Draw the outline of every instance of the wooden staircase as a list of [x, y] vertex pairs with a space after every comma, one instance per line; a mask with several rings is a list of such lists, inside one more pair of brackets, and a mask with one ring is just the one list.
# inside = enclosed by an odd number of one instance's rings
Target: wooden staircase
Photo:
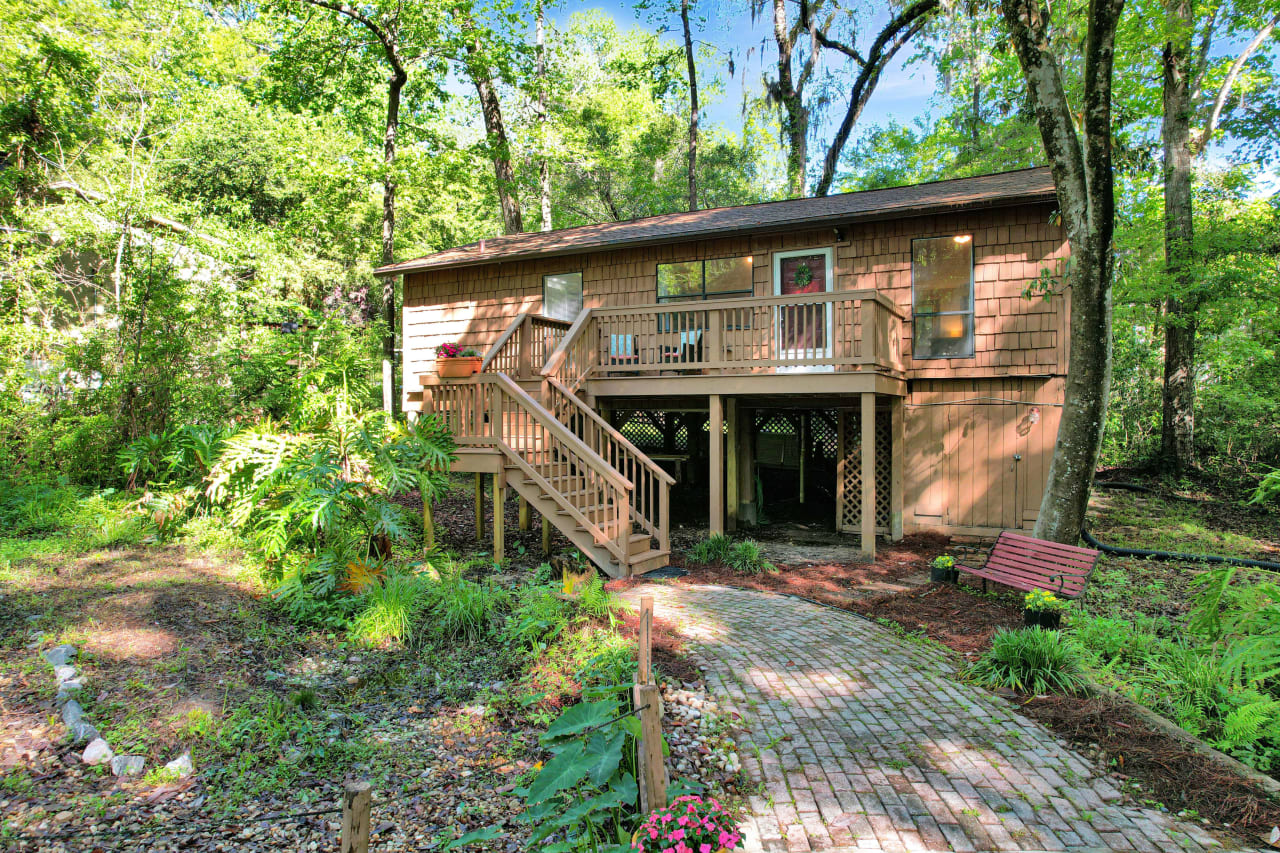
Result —
[[[434, 394], [433, 409], [446, 420], [459, 446], [490, 450], [499, 455], [506, 482], [569, 539], [585, 556], [612, 577], [628, 577], [666, 566], [670, 551], [669, 528], [669, 489], [673, 479], [555, 379], [542, 378], [541, 403], [504, 372], [490, 370], [461, 381], [439, 385]], [[520, 345], [512, 336], [505, 336], [506, 345]]]

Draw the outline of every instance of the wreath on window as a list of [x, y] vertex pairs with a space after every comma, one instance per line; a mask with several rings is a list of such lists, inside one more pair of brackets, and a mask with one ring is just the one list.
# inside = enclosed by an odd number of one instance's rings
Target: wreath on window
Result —
[[796, 267], [794, 278], [794, 283], [797, 288], [805, 288], [813, 281], [813, 273], [811, 268], [807, 263], [803, 262]]

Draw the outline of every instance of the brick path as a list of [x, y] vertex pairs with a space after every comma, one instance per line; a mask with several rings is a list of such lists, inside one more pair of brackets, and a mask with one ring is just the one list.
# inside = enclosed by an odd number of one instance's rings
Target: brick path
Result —
[[745, 730], [737, 737], [745, 774], [760, 787], [749, 799], [751, 814], [744, 827], [748, 851], [833, 850], [913, 851], [1076, 850], [1198, 851], [1221, 845], [1200, 827], [1130, 803], [1099, 770], [1040, 725], [1012, 711], [1007, 702], [956, 680], [948, 654], [861, 618], [791, 598], [722, 587], [649, 584], [625, 593], [634, 602], [642, 593], [655, 596], [656, 615], [680, 624], [722, 705], [741, 716]]

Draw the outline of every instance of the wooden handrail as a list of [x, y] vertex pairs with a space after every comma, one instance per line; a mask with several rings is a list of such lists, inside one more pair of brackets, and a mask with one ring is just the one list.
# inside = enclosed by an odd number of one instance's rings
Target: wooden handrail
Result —
[[698, 301], [605, 307], [590, 309], [599, 317], [645, 313], [664, 313], [695, 310], [718, 311], [781, 305], [785, 306], [853, 300], [872, 300], [901, 319], [908, 319], [894, 302], [878, 290], [861, 289], [857, 290], [839, 290], [815, 293], [760, 297], [747, 297], [732, 299], [710, 299]]
[[491, 363], [508, 342], [521, 328], [524, 324], [527, 314], [523, 312], [516, 315], [508, 326], [493, 345], [489, 349], [481, 363], [481, 372], [487, 371]]
[[571, 349], [583, 335], [590, 325], [594, 312], [599, 309], [589, 308], [584, 308], [575, 319], [558, 346], [539, 373], [544, 377], [557, 377]]
[[537, 422], [560, 440], [568, 445], [603, 476], [620, 489], [631, 491], [634, 487], [632, 482], [616, 470], [604, 459], [564, 425], [555, 418], [506, 374], [479, 374], [472, 378], [480, 384], [497, 384], [507, 393], [517, 399]]
[[554, 378], [548, 377], [548, 383], [555, 388], [573, 403], [576, 411], [589, 418], [623, 447], [636, 456], [641, 458], [657, 477], [670, 485], [676, 483], [675, 479], [662, 468], [650, 459], [621, 433], [596, 412], [584, 403], [561, 382]]

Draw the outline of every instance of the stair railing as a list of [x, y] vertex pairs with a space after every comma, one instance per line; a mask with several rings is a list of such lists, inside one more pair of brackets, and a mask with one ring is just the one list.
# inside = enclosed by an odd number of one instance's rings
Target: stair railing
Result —
[[481, 372], [494, 373], [503, 373], [521, 380], [530, 380], [536, 378], [541, 367], [546, 364], [572, 325], [570, 322], [531, 313], [519, 313], [511, 322], [487, 352], [481, 364]]
[[521, 473], [533, 482], [622, 566], [627, 566], [633, 513], [631, 507], [635, 485], [504, 373], [482, 373], [465, 382], [443, 384], [435, 391], [434, 408], [445, 419], [459, 444], [492, 446], [500, 450]]
[[657, 539], [662, 550], [670, 550], [670, 487], [676, 482], [671, 475], [646, 455], [557, 379], [548, 377], [545, 381], [543, 394], [544, 404], [558, 422], [565, 425], [593, 451], [634, 484], [631, 505], [632, 519], [644, 530]]
[[541, 377], [559, 380], [571, 393], [576, 393], [594, 367], [598, 347], [596, 346], [593, 315], [594, 309], [588, 308], [580, 312], [540, 372]]

